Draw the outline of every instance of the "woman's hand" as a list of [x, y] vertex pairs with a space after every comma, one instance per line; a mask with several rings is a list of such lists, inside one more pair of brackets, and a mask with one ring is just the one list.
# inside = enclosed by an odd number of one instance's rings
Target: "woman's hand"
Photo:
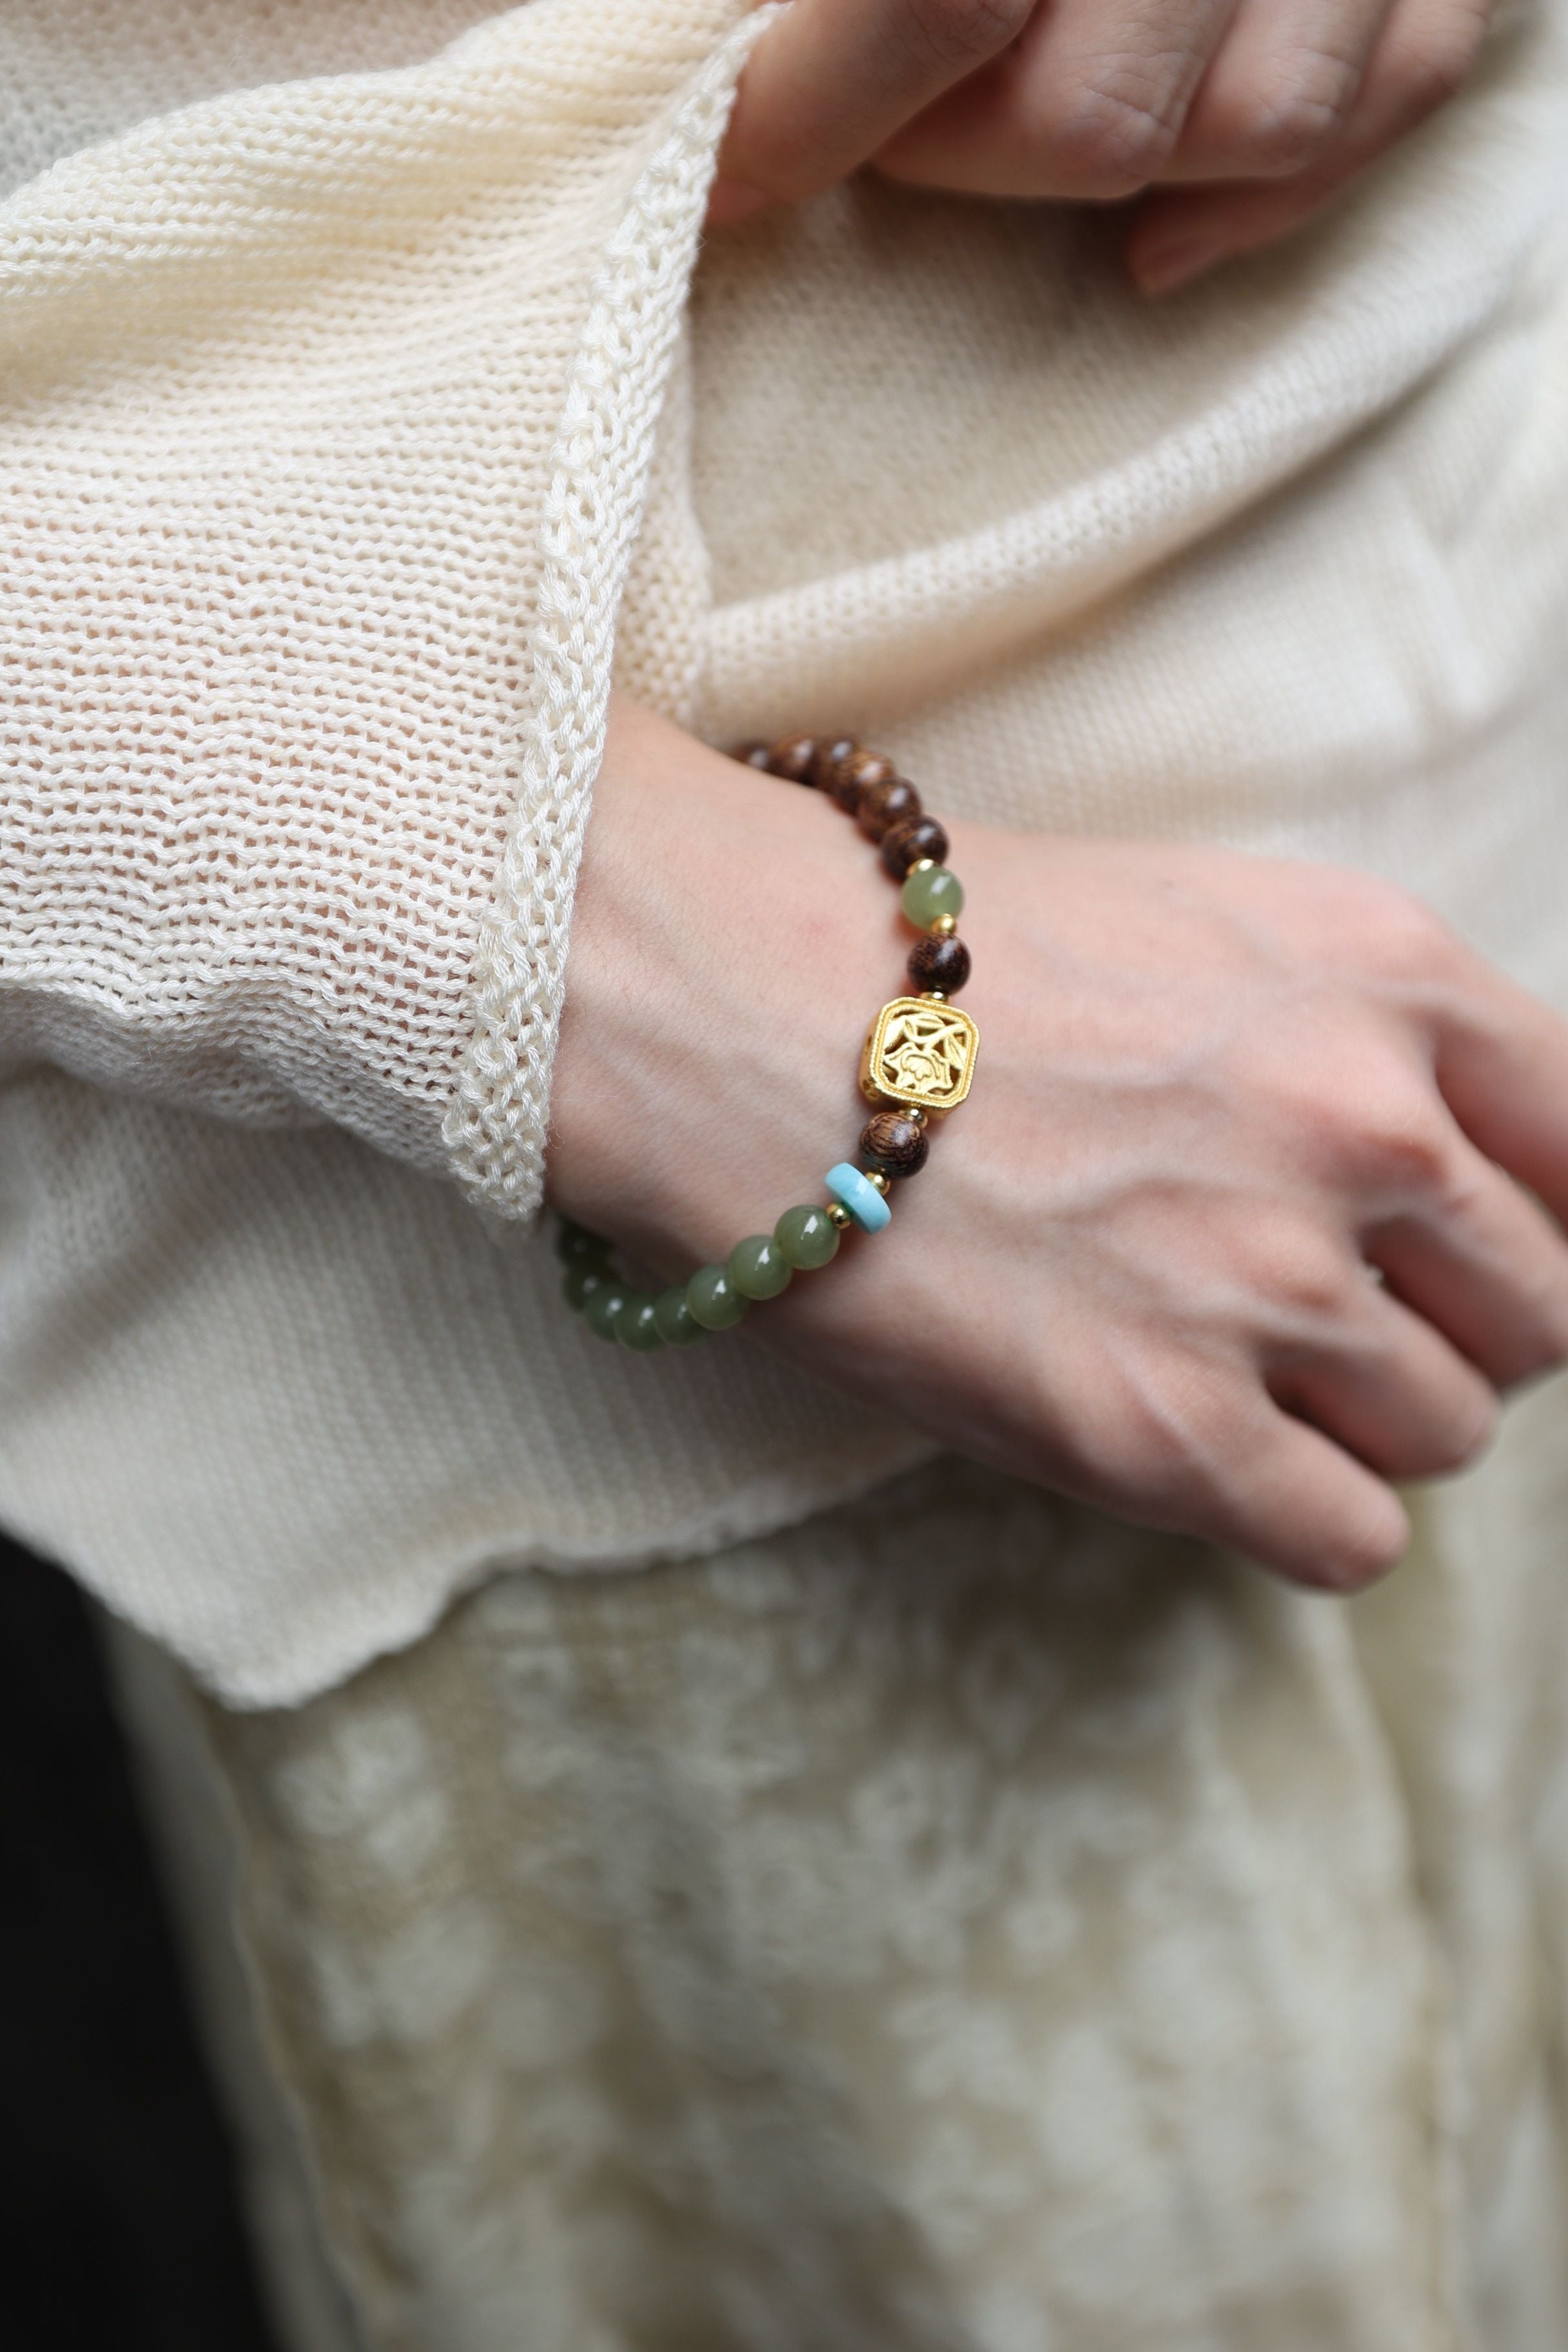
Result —
[[[1394, 1561], [1407, 1526], [1389, 1483], [1457, 1468], [1487, 1442], [1498, 1391], [1568, 1357], [1568, 1245], [1514, 1178], [1568, 1210], [1568, 1026], [1481, 961], [1418, 902], [1363, 875], [1202, 849], [1030, 836], [952, 825], [952, 862], [966, 882], [975, 974], [964, 999], [984, 1036], [973, 1096], [934, 1138], [926, 1171], [895, 1188], [893, 1223], [708, 1346], [773, 1345], [850, 1392], [901, 1412], [960, 1451], [1143, 1522], [1223, 1540], [1305, 1582], [1349, 1590]], [[824, 797], [732, 764], [637, 710], [619, 711], [599, 786], [579, 893], [554, 1099], [552, 1200], [673, 1276], [717, 1256], [796, 1202], [822, 1198], [821, 1171], [850, 1150], [865, 1110], [854, 1085], [860, 1040], [877, 1005], [900, 991], [910, 936], [872, 847]]]
[[792, 10], [763, 37], [744, 73], [721, 163], [710, 218], [721, 224], [768, 202], [813, 195], [868, 161], [895, 178], [990, 196], [1118, 199], [1157, 187], [1134, 217], [1126, 251], [1133, 277], [1150, 293], [1173, 289], [1225, 257], [1282, 235], [1449, 98], [1467, 79], [1489, 14], [1489, 0], [794, 0]]

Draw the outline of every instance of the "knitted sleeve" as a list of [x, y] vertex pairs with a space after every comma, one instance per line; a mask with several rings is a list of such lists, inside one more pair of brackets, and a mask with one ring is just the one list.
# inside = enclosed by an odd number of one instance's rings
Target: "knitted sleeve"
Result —
[[534, 0], [484, 25], [424, 67], [284, 84], [199, 104], [55, 166], [0, 210], [0, 1074], [45, 1060], [100, 1083], [244, 1121], [333, 1123], [518, 1216], [537, 1204], [575, 863], [603, 734], [614, 626], [716, 146], [754, 19], [733, 0]]

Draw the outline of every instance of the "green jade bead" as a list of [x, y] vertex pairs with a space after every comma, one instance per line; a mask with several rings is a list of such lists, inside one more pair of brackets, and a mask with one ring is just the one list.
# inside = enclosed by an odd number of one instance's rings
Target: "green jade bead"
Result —
[[615, 1282], [616, 1278], [603, 1259], [574, 1262], [568, 1265], [563, 1283], [563, 1294], [569, 1305], [576, 1311], [584, 1312], [588, 1301], [599, 1288]]
[[774, 1298], [787, 1287], [792, 1278], [792, 1269], [773, 1235], [758, 1234], [745, 1238], [733, 1248], [728, 1261], [728, 1276], [743, 1297], [758, 1301]]
[[704, 1336], [704, 1327], [695, 1319], [687, 1302], [686, 1285], [676, 1285], [664, 1291], [655, 1302], [655, 1321], [661, 1338], [668, 1346], [682, 1347], [693, 1344]]
[[837, 1254], [840, 1241], [839, 1230], [822, 1207], [815, 1205], [800, 1205], [785, 1211], [776, 1223], [773, 1238], [787, 1265], [798, 1270], [815, 1270], [828, 1264]]
[[964, 891], [957, 876], [945, 866], [938, 866], [910, 872], [901, 887], [901, 905], [906, 917], [920, 929], [928, 929], [942, 915], [959, 916], [964, 905]]
[[613, 1341], [619, 1338], [616, 1318], [631, 1294], [627, 1286], [617, 1278], [611, 1277], [595, 1289], [587, 1298], [583, 1310], [584, 1321], [592, 1331], [602, 1339]]
[[657, 1322], [657, 1304], [651, 1294], [635, 1291], [627, 1294], [615, 1318], [616, 1335], [623, 1346], [634, 1352], [649, 1352], [663, 1347], [664, 1341]]
[[739, 1324], [748, 1311], [749, 1302], [731, 1280], [727, 1265], [710, 1265], [699, 1269], [688, 1281], [685, 1298], [693, 1318], [706, 1330], [722, 1330]]

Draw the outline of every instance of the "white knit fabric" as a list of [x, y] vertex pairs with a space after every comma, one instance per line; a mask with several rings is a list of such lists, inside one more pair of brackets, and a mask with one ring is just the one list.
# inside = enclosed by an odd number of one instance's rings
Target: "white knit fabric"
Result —
[[[795, 721], [874, 728], [947, 807], [994, 822], [1209, 838], [1356, 860], [1402, 876], [1529, 981], [1566, 1003], [1564, 740], [1568, 100], [1561, 9], [1519, 16], [1460, 102], [1291, 246], [1157, 307], [1129, 295], [1101, 215], [958, 202], [868, 184], [714, 240], [700, 260], [670, 402], [654, 434], [725, 96], [752, 27], [728, 0], [542, 0], [477, 24], [479, 5], [408, 5], [254, 0], [29, 0], [0, 26], [0, 182], [25, 182], [0, 212], [5, 689], [0, 716], [0, 1515], [240, 1703], [297, 1700], [429, 1626], [457, 1588], [500, 1563], [634, 1564], [782, 1526], [928, 1452], [925, 1441], [773, 1365], [750, 1343], [642, 1363], [595, 1346], [561, 1307], [548, 1244], [516, 1226], [498, 1248], [464, 1192], [515, 1215], [537, 1200], [573, 873], [598, 743], [621, 571], [620, 679], [716, 737]], [[976, 906], [977, 1016], [996, 990]]]
[[627, 0], [536, 0], [411, 72], [315, 79], [214, 100], [61, 163], [11, 200], [0, 250], [0, 315], [7, 382], [0, 457], [13, 531], [1, 624], [9, 667], [0, 745], [8, 783], [0, 847], [0, 1053], [244, 1120], [328, 1119], [418, 1166], [439, 1171], [458, 1066], [479, 1030], [448, 1136], [460, 1172], [513, 1211], [536, 1208], [572, 880], [602, 733], [613, 626], [715, 145], [752, 18], [716, 47], [730, 0], [681, 0], [660, 10], [657, 41]]
[[771, 11], [741, 24], [715, 53], [637, 184], [626, 216], [612, 240], [569, 384], [543, 517], [538, 614], [530, 646], [532, 700], [521, 801], [510, 825], [495, 905], [480, 929], [477, 965], [477, 1028], [443, 1131], [458, 1175], [484, 1205], [515, 1215], [532, 1212], [543, 1199], [544, 1111], [559, 1025], [573, 890], [592, 787], [603, 755], [616, 620], [640, 515], [658, 422], [716, 149], [744, 52]]

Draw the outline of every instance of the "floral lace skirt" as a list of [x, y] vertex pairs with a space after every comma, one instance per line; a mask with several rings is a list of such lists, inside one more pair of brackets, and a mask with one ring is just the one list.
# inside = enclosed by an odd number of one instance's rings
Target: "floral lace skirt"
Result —
[[1417, 1500], [1417, 1549], [1394, 1580], [1355, 1605], [1301, 1596], [1204, 1547], [1143, 1535], [963, 1464], [942, 1462], [847, 1509], [710, 1559], [626, 1576], [498, 1575], [416, 1646], [296, 1712], [200, 1715], [237, 1850], [243, 1940], [274, 2081], [286, 2090], [359, 2339], [375, 2352], [1558, 2352], [1568, 2340], [1568, 1390], [1556, 1383], [1514, 1411], [1492, 1462], [1456, 1487]]

